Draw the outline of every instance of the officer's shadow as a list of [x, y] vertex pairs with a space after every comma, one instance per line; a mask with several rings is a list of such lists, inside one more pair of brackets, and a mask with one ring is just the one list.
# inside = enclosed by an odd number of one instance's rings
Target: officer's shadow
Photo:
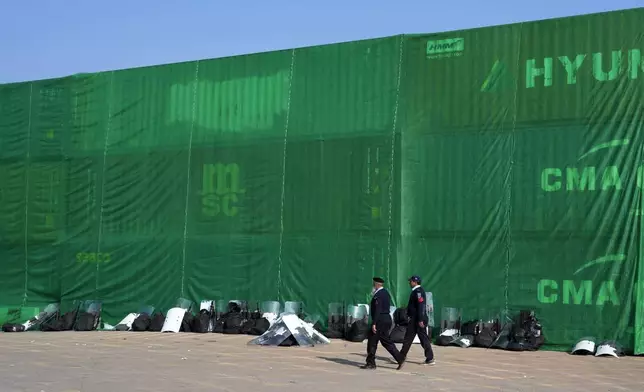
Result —
[[[376, 360], [378, 361], [382, 361], [387, 362], [391, 364], [398, 364], [392, 358], [388, 357], [376, 356]], [[352, 353], [352, 355], [359, 356], [360, 356], [366, 359], [367, 354], [356, 353]]]
[[[347, 366], [358, 367], [364, 365], [364, 360], [363, 362], [359, 362], [341, 358], [319, 357], [317, 358]], [[397, 364], [396, 362], [389, 358], [384, 357], [376, 356], [376, 361], [382, 361], [387, 362], [391, 364]], [[366, 358], [365, 354], [352, 353], [352, 355], [360, 356]]]

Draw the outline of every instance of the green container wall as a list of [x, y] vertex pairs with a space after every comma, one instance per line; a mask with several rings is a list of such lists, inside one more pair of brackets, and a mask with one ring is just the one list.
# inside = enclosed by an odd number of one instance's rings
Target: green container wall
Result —
[[617, 340], [638, 352], [643, 352], [640, 249], [642, 92], [644, 75], [643, 9], [436, 34], [402, 36], [251, 55], [100, 73], [0, 86], [0, 236], [2, 303], [37, 307], [49, 302], [101, 298], [107, 320], [115, 321], [145, 302], [167, 309], [178, 296], [200, 299], [301, 300], [309, 312], [325, 314], [329, 302], [367, 302], [371, 276], [384, 275], [397, 303], [407, 298], [406, 277], [413, 273], [423, 275], [426, 289], [434, 292], [436, 306], [464, 307], [466, 319], [506, 310], [535, 309], [544, 322], [548, 343], [562, 346], [588, 334]]

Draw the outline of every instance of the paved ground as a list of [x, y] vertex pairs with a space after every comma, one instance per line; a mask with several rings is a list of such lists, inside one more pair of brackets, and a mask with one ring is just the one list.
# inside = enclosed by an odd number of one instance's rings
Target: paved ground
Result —
[[[436, 348], [437, 364], [433, 367], [420, 366], [421, 350], [415, 345], [410, 354], [410, 361], [401, 372], [385, 358], [379, 358], [379, 368], [373, 372], [357, 368], [364, 362], [365, 345], [333, 340], [332, 345], [309, 348], [248, 346], [249, 337], [214, 334], [175, 334], [112, 332], [57, 332], [49, 333], [29, 332], [12, 334], [0, 334], [0, 392], [27, 391], [43, 392], [190, 391], [350, 391], [402, 391], [405, 386], [428, 391], [472, 391], [476, 390], [529, 391], [644, 391], [644, 358], [609, 358], [577, 357], [554, 352], [518, 353], [470, 348]], [[379, 354], [387, 353], [380, 347]]]

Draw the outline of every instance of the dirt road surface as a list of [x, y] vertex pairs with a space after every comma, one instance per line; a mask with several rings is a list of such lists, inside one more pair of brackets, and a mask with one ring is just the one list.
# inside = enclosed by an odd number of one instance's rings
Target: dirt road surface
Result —
[[333, 340], [330, 345], [311, 347], [262, 347], [246, 345], [252, 337], [214, 334], [175, 334], [115, 332], [0, 333], [0, 381], [0, 392], [29, 391], [39, 392], [192, 391], [328, 391], [402, 391], [405, 386], [417, 391], [419, 386], [428, 391], [590, 391], [644, 391], [644, 358], [633, 357], [613, 358], [578, 357], [556, 352], [529, 352], [519, 353], [471, 348], [435, 348], [436, 365], [432, 367], [422, 366], [422, 350], [415, 345], [410, 352], [409, 361], [401, 371], [395, 371], [396, 366], [383, 348], [379, 347], [378, 370], [362, 370], [358, 367], [364, 363], [366, 345]]

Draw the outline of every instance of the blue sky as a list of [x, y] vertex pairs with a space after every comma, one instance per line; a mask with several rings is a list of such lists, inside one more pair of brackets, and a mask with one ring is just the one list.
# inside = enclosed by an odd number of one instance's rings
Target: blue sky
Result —
[[191, 0], [117, 0], [103, 1], [81, 0], [0, 0], [0, 54], [0, 83], [57, 77], [82, 72], [93, 72], [224, 56], [392, 35], [402, 33], [427, 33], [573, 15], [644, 6], [644, 0], [549, 0], [527, 1], [505, 0], [446, 0], [442, 1], [327, 0], [321, 1], [301, 0], [239, 1]]

